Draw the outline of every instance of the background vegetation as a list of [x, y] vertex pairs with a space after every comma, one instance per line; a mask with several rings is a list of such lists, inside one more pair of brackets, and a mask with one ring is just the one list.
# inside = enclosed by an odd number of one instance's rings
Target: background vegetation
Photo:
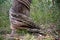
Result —
[[[54, 29], [49, 31], [54, 31], [52, 32], [50, 33], [55, 35], [53, 35], [53, 36], [57, 37], [55, 36], [56, 34], [58, 37], [59, 33], [55, 30], [59, 30], [60, 28], [60, 10], [59, 12], [60, 8], [60, 0], [53, 0], [55, 1], [49, 0], [32, 0], [31, 9], [31, 16], [34, 21], [38, 24], [42, 26], [41, 27], [45, 28], [45, 30], [48, 30], [51, 28], [52, 29]], [[11, 6], [12, 2], [12, 0], [0, 0], [0, 35], [3, 34], [10, 33], [10, 32], [9, 23], [10, 25], [9, 20], [9, 10]], [[46, 32], [49, 33], [48, 31]], [[1, 38], [1, 40], [2, 40], [2, 39]]]

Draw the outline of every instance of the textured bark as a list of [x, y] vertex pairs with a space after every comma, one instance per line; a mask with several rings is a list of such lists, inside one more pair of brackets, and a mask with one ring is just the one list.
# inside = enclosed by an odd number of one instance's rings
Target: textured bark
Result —
[[[31, 0], [14, 0], [12, 6], [9, 12], [11, 13], [9, 15], [10, 15], [11, 28], [12, 30], [15, 30], [15, 29], [38, 29], [33, 31], [35, 33], [35, 32], [40, 33], [39, 30], [40, 30], [40, 27], [33, 22], [32, 19], [29, 17], [30, 16], [30, 4], [31, 4]], [[32, 30], [27, 30], [31, 32]], [[12, 31], [13, 32], [13, 31]], [[38, 32], [37, 31], [38, 31]], [[42, 33], [41, 33], [42, 34]]]

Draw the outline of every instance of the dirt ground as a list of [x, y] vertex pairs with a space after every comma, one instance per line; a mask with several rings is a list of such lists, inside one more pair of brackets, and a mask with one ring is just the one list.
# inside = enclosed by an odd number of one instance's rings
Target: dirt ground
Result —
[[4, 40], [54, 40], [54, 37], [50, 35], [47, 34], [46, 36], [38, 35], [40, 36], [34, 35], [27, 34], [25, 35], [21, 35], [15, 34], [14, 36], [10, 36], [10, 34], [5, 34], [7, 35], [2, 35], [3, 39]]

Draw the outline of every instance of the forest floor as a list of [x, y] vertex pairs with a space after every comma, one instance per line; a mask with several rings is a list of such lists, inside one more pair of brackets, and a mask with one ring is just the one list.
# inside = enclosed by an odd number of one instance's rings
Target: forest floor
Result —
[[7, 35], [1, 35], [0, 40], [54, 40], [53, 36], [46, 34], [48, 35], [44, 36], [38, 35], [40, 36], [28, 34], [22, 35], [15, 34], [14, 37], [11, 37], [10, 34], [5, 34]]
[[[53, 36], [47, 33], [47, 34], [48, 35], [44, 36], [39, 35], [39, 36], [31, 34], [24, 30], [17, 30], [17, 31], [16, 35], [15, 33], [13, 37], [10, 36], [11, 31], [9, 27], [7, 28], [1, 28], [0, 31], [0, 40], [55, 40]], [[45, 32], [47, 32], [46, 30]], [[47, 30], [48, 30], [48, 29], [47, 28]], [[51, 30], [50, 29], [50, 31], [51, 31]]]

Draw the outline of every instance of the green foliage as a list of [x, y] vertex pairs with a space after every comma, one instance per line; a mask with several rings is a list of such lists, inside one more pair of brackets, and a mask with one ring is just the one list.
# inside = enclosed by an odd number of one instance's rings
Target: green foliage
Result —
[[55, 0], [56, 3], [60, 3], [60, 0]]
[[0, 4], [1, 4], [5, 1], [7, 0], [0, 0]]
[[55, 0], [55, 3], [59, 10], [60, 6], [60, 0]]
[[31, 17], [34, 19], [32, 20], [36, 20], [34, 21], [40, 24], [41, 22], [41, 24], [45, 24], [48, 23], [46, 24], [51, 23], [56, 23], [57, 24], [60, 19], [59, 20], [60, 16], [59, 17], [60, 13], [59, 10], [57, 6], [52, 4], [52, 0], [39, 0], [41, 1], [37, 0], [39, 1], [35, 0], [36, 1], [33, 0], [31, 6], [31, 14], [32, 12]]
[[[43, 0], [39, 1], [39, 0], [38, 1], [36, 0], [34, 1], [32, 1], [31, 11], [32, 15], [30, 15], [34, 18], [32, 19], [37, 21], [36, 22], [40, 23], [44, 23], [43, 24], [51, 21], [51, 15], [50, 10], [52, 6], [52, 4], [50, 0]], [[51, 9], [51, 11], [52, 11], [52, 10]]]
[[[58, 31], [59, 29], [60, 31], [60, 15], [59, 17], [60, 13], [60, 2], [59, 4], [57, 3], [56, 5], [56, 1], [54, 5], [53, 6], [52, 0], [39, 0], [41, 1], [37, 0], [39, 1], [36, 0], [34, 1], [32, 1], [31, 8], [31, 14], [32, 12], [31, 16], [36, 23], [41, 24], [47, 24], [51, 23], [52, 25], [52, 23], [56, 25], [54, 27], [53, 28], [56, 26]], [[47, 25], [46, 27], [48, 27]], [[56, 31], [56, 28], [55, 29]], [[54, 34], [53, 33], [53, 35], [54, 35]]]
[[9, 25], [9, 21], [8, 18], [9, 20], [8, 14], [9, 16], [9, 11], [10, 5], [9, 1], [5, 1], [7, 2], [2, 2], [4, 3], [0, 5], [0, 27], [8, 27]]
[[4, 40], [3, 36], [0, 35], [0, 40]]
[[[59, 28], [57, 29], [60, 29], [60, 8], [59, 10], [60, 6], [60, 0], [55, 0], [55, 5], [52, 4], [52, 0], [32, 0], [31, 9], [31, 16], [34, 21], [39, 24], [47, 24], [52, 23], [57, 24], [55, 25]], [[0, 0], [0, 29], [4, 30], [2, 29], [6, 28], [6, 31], [10, 31], [9, 26], [9, 11], [12, 1], [13, 0]], [[21, 31], [19, 32], [18, 30], [18, 33], [21, 33]], [[25, 31], [22, 32], [25, 33], [27, 31], [23, 32]]]

